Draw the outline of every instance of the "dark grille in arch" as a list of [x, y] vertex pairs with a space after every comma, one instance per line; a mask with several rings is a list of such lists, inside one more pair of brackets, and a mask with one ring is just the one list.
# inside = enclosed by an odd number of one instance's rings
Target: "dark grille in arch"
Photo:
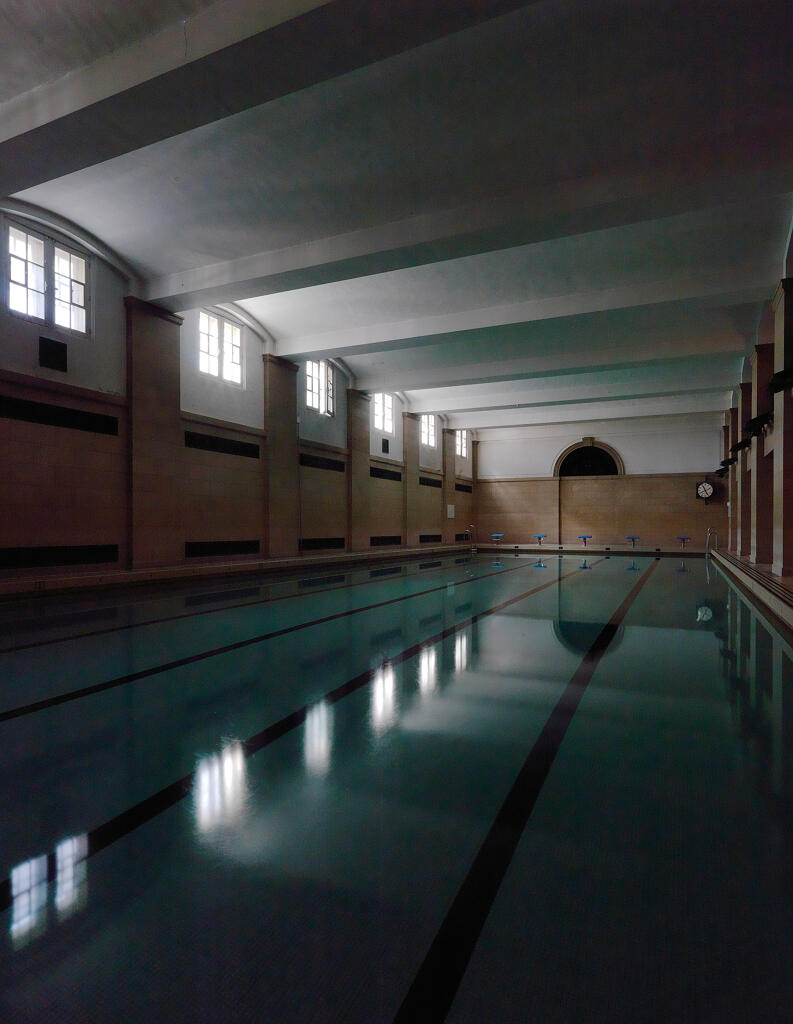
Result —
[[618, 475], [619, 471], [615, 460], [607, 451], [594, 445], [586, 445], [570, 452], [564, 459], [559, 469], [559, 476]]

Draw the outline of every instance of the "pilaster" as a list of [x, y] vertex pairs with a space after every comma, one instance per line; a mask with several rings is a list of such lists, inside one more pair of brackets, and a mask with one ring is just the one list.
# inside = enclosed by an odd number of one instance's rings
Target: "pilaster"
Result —
[[[751, 498], [751, 539], [750, 560], [757, 564], [771, 564], [773, 555], [773, 452], [766, 451], [766, 437], [764, 431], [753, 438], [749, 454]], [[762, 344], [755, 347], [753, 358], [751, 417], [754, 419], [769, 412], [771, 404], [768, 387], [773, 372], [774, 344]]]
[[180, 336], [181, 318], [162, 308], [132, 297], [125, 298], [127, 345], [127, 392], [129, 404], [128, 467], [129, 530], [128, 545], [130, 568], [138, 568], [181, 564], [185, 556], [182, 508], [182, 482], [184, 443], [180, 415]]
[[[793, 575], [793, 392], [789, 386], [774, 394], [773, 519], [773, 560], [772, 571], [778, 575]], [[781, 281], [773, 302], [775, 322], [774, 345], [774, 373], [793, 370], [793, 278], [786, 278]]]
[[352, 551], [364, 551], [370, 548], [370, 399], [368, 395], [355, 389], [347, 389], [348, 424], [347, 433], [349, 453], [348, 482], [348, 529], [347, 548]]
[[272, 557], [297, 555], [299, 548], [300, 530], [299, 465], [296, 381], [297, 365], [280, 357], [266, 354], [262, 357], [264, 364], [264, 420], [267, 456], [265, 461], [266, 495], [267, 554]]

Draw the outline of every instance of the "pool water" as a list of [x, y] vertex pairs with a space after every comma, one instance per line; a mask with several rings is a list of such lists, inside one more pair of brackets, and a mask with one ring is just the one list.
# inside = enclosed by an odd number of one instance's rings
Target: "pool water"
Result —
[[786, 1021], [793, 1015], [793, 830], [793, 646], [713, 565], [700, 558], [513, 556], [504, 553], [305, 574], [286, 579], [252, 578], [0, 604], [2, 827], [0, 831], [0, 1021], [25, 1021], [511, 1022]]

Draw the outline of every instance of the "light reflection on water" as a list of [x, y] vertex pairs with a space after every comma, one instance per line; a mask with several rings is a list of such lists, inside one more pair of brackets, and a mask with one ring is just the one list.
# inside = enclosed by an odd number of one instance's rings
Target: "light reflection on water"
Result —
[[196, 823], [200, 832], [207, 833], [222, 827], [237, 824], [243, 815], [247, 796], [247, 770], [243, 748], [239, 741], [233, 741], [225, 746], [220, 753], [202, 758], [196, 768], [194, 784], [194, 804]]
[[384, 664], [376, 671], [371, 684], [371, 700], [370, 715], [373, 729], [378, 735], [393, 725], [396, 719], [396, 682], [394, 668], [389, 664]]
[[425, 696], [432, 694], [437, 688], [437, 655], [435, 646], [422, 648], [420, 655], [418, 680], [421, 693]]
[[330, 767], [333, 729], [333, 714], [332, 707], [324, 700], [307, 709], [304, 734], [304, 757], [306, 768], [312, 773], [318, 775], [324, 775]]
[[458, 632], [455, 637], [455, 647], [454, 651], [455, 671], [460, 672], [467, 669], [469, 661], [469, 640], [467, 632]]

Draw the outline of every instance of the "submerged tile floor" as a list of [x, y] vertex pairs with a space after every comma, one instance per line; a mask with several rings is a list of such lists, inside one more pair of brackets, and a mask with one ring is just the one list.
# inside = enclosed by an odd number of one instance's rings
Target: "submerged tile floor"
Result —
[[0, 1017], [3, 1021], [536, 1021], [783, 1021], [791, 1016], [791, 821], [791, 645], [703, 559], [480, 557], [329, 573], [279, 582], [235, 581], [0, 605], [2, 771]]

